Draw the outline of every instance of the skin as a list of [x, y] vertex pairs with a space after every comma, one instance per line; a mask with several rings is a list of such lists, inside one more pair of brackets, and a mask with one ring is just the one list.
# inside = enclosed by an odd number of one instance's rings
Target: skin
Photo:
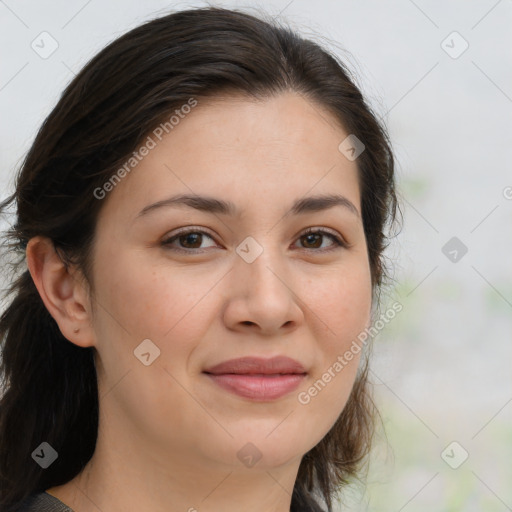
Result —
[[[356, 162], [347, 160], [337, 147], [348, 134], [327, 111], [292, 92], [261, 101], [232, 96], [201, 101], [106, 197], [98, 219], [93, 253], [92, 294], [78, 270], [64, 267], [47, 239], [34, 237], [27, 247], [28, 266], [42, 298], [66, 338], [82, 347], [95, 346], [100, 402], [100, 425], [95, 453], [82, 472], [68, 483], [47, 490], [77, 512], [138, 511], [290, 511], [291, 495], [301, 458], [326, 435], [345, 406], [355, 378], [360, 356], [356, 355], [306, 406], [296, 398], [323, 375], [369, 323], [371, 303], [371, 278], [362, 221]], [[308, 372], [298, 389], [281, 398], [264, 402], [251, 401], [223, 390], [202, 373], [206, 367], [233, 358], [252, 355], [268, 357], [283, 354], [300, 361]], [[237, 217], [208, 213], [184, 206], [156, 208], [138, 218], [142, 208], [178, 193], [194, 193], [231, 201], [242, 211]], [[342, 194], [356, 206], [357, 214], [342, 205], [314, 213], [284, 215], [296, 199], [315, 194]], [[146, 367], [134, 355], [134, 349], [146, 338], [160, 348], [160, 356]], [[264, 251], [249, 264], [235, 250], [247, 236], [253, 237]], [[302, 235], [307, 227], [331, 230], [351, 245], [339, 248], [327, 234], [317, 240]], [[175, 239], [171, 246], [162, 243], [182, 227], [200, 228], [209, 234], [197, 239]], [[236, 455], [250, 441], [263, 457], [249, 468]]]

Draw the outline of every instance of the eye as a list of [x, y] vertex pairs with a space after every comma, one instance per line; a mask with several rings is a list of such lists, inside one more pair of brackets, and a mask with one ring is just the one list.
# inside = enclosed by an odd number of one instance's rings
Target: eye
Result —
[[[204, 236], [213, 240], [213, 238], [206, 232], [202, 230], [186, 228], [175, 235], [163, 241], [161, 244], [173, 250], [181, 252], [197, 252], [201, 245]], [[179, 247], [174, 247], [173, 244], [176, 240], [183, 246]]]
[[[197, 229], [185, 228], [172, 236], [162, 241], [162, 245], [172, 250], [180, 252], [192, 253], [203, 252], [201, 245], [205, 237], [213, 241], [213, 237], [203, 230]], [[301, 234], [298, 240], [305, 239], [306, 243], [310, 247], [302, 247], [303, 249], [310, 250], [317, 252], [326, 252], [341, 248], [347, 248], [350, 246], [341, 237], [324, 229], [313, 228], [309, 228]], [[326, 248], [322, 248], [323, 242], [322, 238], [328, 237], [332, 242], [330, 247]], [[179, 246], [174, 246], [175, 242], [178, 242]]]
[[[326, 252], [334, 250], [340, 248], [347, 248], [348, 244], [339, 236], [324, 229], [313, 228], [309, 228], [299, 237], [299, 241], [300, 240], [305, 238], [308, 245], [313, 245], [313, 249], [317, 249], [320, 248], [321, 250], [316, 252]], [[322, 245], [322, 238], [325, 238], [326, 236], [330, 238], [333, 243], [329, 248], [325, 249], [321, 249], [318, 244]], [[311, 247], [306, 247], [307, 250], [311, 249]]]

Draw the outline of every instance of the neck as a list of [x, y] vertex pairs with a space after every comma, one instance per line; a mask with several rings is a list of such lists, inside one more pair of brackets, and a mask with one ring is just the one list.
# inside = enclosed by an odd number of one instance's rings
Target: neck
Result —
[[292, 493], [300, 462], [300, 457], [278, 467], [266, 467], [259, 464], [249, 468], [239, 464], [221, 465], [196, 453], [174, 447], [166, 452], [158, 443], [147, 445], [134, 432], [115, 424], [115, 414], [105, 422], [100, 418], [100, 427], [94, 455], [79, 475], [64, 485], [48, 489], [49, 493], [61, 500], [76, 512], [134, 511], [167, 512], [171, 510], [193, 512], [238, 512], [242, 510], [249, 512], [289, 512]]

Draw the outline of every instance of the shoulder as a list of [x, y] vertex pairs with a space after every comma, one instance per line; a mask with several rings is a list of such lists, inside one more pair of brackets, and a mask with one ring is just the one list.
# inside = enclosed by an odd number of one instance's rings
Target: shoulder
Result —
[[31, 495], [25, 499], [18, 510], [18, 512], [73, 512], [73, 510], [55, 497], [45, 492], [44, 492]]

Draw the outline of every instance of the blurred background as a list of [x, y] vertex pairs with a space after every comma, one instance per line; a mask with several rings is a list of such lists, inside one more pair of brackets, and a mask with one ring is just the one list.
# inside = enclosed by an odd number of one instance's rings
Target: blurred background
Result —
[[[216, 1], [208, 4], [240, 8], [257, 15], [259, 10], [282, 19], [304, 35], [325, 45], [342, 58], [353, 71], [369, 103], [388, 128], [397, 158], [397, 176], [404, 215], [403, 229], [388, 250], [394, 280], [383, 294], [382, 311], [398, 300], [404, 308], [374, 340], [372, 378], [384, 428], [378, 432], [366, 485], [355, 483], [346, 491], [339, 511], [474, 511], [497, 512], [512, 510], [512, 29], [512, 0], [451, 1], [401, 0], [377, 1], [277, 0], [254, 2]], [[100, 48], [141, 22], [171, 10], [203, 6], [207, 3], [121, 0], [24, 1], [0, 0], [0, 180], [1, 200], [12, 190], [13, 177], [40, 125], [74, 75]]]

